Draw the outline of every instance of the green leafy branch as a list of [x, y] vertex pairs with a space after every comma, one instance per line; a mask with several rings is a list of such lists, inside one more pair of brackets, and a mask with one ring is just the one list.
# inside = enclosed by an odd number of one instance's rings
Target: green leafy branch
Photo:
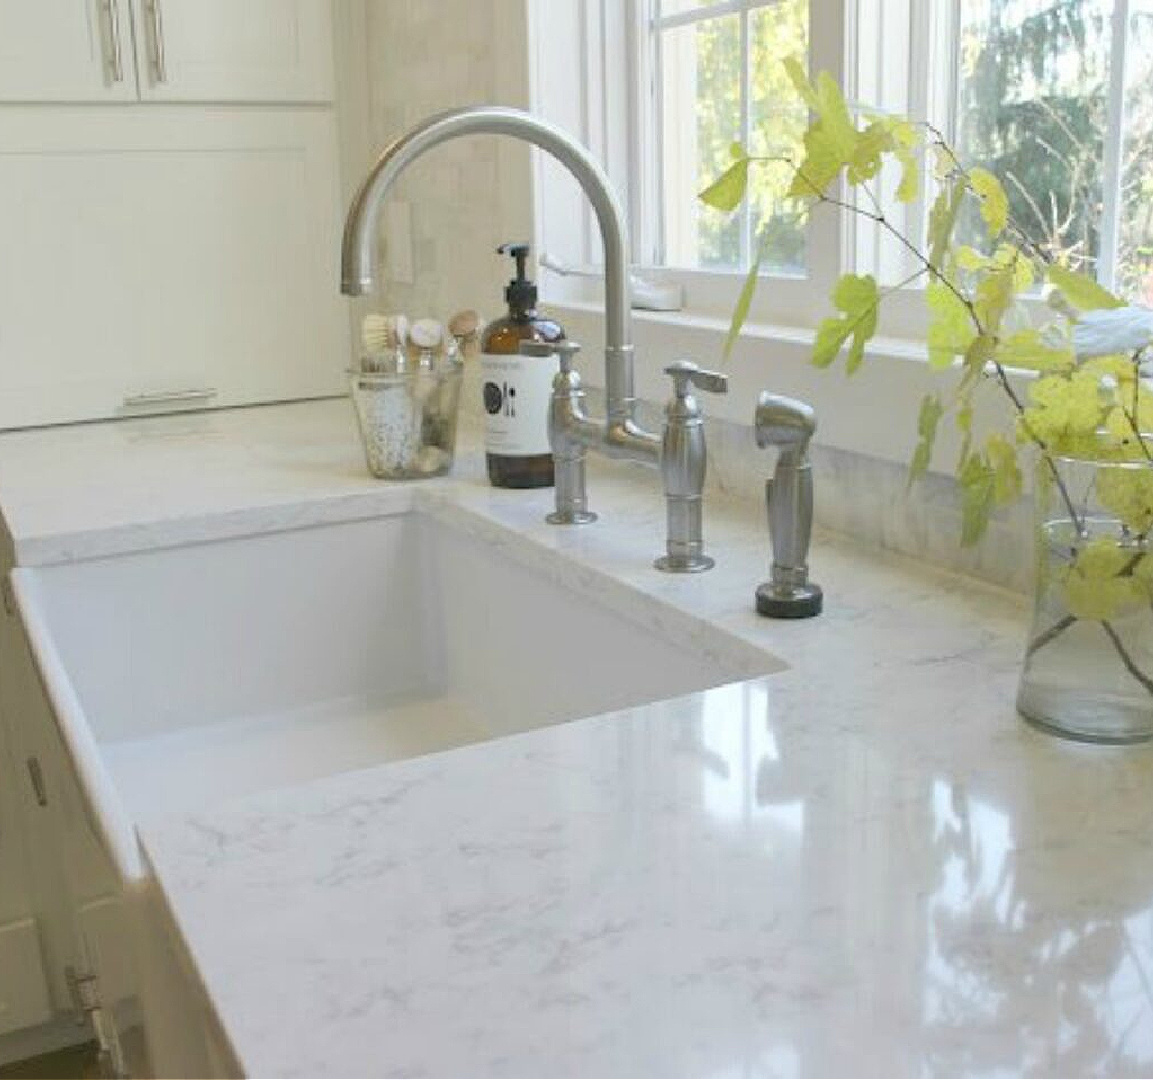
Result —
[[[704, 203], [722, 212], [735, 211], [747, 194], [750, 170], [770, 162], [787, 162], [793, 174], [786, 196], [808, 213], [819, 205], [833, 206], [870, 222], [900, 245], [914, 263], [914, 271], [899, 285], [883, 289], [870, 274], [844, 274], [835, 284], [831, 298], [834, 311], [817, 326], [811, 362], [827, 369], [844, 353], [850, 376], [862, 366], [887, 296], [925, 278], [928, 359], [934, 370], [960, 372], [951, 395], [927, 394], [920, 405], [910, 472], [911, 484], [930, 469], [941, 420], [951, 412], [962, 446], [955, 473], [961, 492], [963, 544], [975, 544], [985, 534], [994, 507], [1019, 498], [1023, 485], [1017, 450], [1028, 443], [1036, 448], [1078, 539], [1063, 583], [1073, 619], [1097, 618], [1113, 640], [1107, 613], [1079, 601], [1087, 593], [1153, 600], [1153, 574], [1143, 574], [1144, 553], [1127, 557], [1130, 566], [1116, 566], [1088, 554], [1093, 545], [1058, 465], [1058, 458], [1069, 456], [1104, 462], [1153, 461], [1139, 418], [1153, 407], [1153, 397], [1140, 380], [1141, 348], [1130, 355], [1078, 356], [1073, 329], [1088, 313], [1123, 307], [1125, 303], [1081, 273], [1053, 262], [1012, 217], [1008, 196], [994, 173], [979, 167], [965, 168], [939, 131], [930, 124], [872, 112], [855, 119], [834, 78], [823, 72], [811, 83], [801, 63], [794, 59], [784, 61], [789, 80], [813, 116], [803, 138], [803, 160], [749, 155], [739, 143], [731, 144], [731, 164], [699, 196]], [[1153, 470], [1117, 470], [1100, 475], [1097, 496], [1141, 545], [1153, 528]], [[890, 162], [899, 176], [892, 198], [909, 205], [919, 198], [922, 168], [931, 158], [937, 191], [929, 211], [924, 250], [892, 221], [873, 188]], [[1010, 434], [992, 433], [976, 445], [972, 431], [975, 393], [988, 382], [1000, 388], [1016, 418]], [[760, 239], [736, 305], [725, 344], [727, 358], [748, 316], [764, 255]], [[1038, 326], [1020, 298], [1043, 282], [1060, 298], [1051, 320]], [[967, 207], [974, 207], [983, 231], [982, 251], [957, 238]], [[1025, 397], [1018, 393], [1008, 373], [1013, 367], [1037, 373]], [[852, 201], [833, 193], [841, 182], [856, 196]]]

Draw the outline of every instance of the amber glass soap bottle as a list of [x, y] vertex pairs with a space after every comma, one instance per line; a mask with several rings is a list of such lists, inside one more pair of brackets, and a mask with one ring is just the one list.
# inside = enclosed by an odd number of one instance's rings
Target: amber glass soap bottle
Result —
[[516, 261], [516, 276], [505, 289], [508, 315], [487, 325], [480, 345], [485, 423], [485, 444], [488, 474], [492, 485], [513, 488], [533, 488], [553, 486], [554, 470], [548, 439], [547, 423], [553, 378], [559, 368], [556, 357], [526, 357], [517, 353], [522, 340], [553, 342], [564, 339], [564, 330], [557, 322], [537, 315], [537, 287], [526, 277], [525, 266], [530, 247], [526, 244], [503, 245], [497, 251], [511, 255]]

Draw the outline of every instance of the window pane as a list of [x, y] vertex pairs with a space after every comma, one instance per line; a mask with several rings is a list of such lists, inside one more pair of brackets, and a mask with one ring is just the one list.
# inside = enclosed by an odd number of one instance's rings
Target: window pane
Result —
[[[784, 103], [796, 102], [796, 94], [784, 73], [783, 62], [786, 58], [808, 56], [808, 0], [781, 0], [775, 5], [752, 12], [749, 19], [750, 71], [750, 152], [758, 156], [783, 157], [799, 162], [803, 155], [802, 136], [808, 120], [805, 110]], [[796, 208], [782, 202], [793, 176], [788, 163], [758, 165], [750, 174], [749, 195], [754, 236], [759, 236], [764, 252], [764, 268], [798, 271], [804, 268], [804, 235], [802, 219]]]
[[[1095, 274], [1102, 213], [1104, 142], [1108, 94], [1111, 0], [961, 0], [957, 144], [964, 163], [986, 165], [1000, 178], [1008, 193], [1012, 215], [1029, 239], [1050, 256], [1063, 258], [1076, 268]], [[966, 223], [970, 241], [979, 235], [974, 219]]]
[[1116, 284], [1121, 294], [1141, 303], [1153, 306], [1153, 0], [1131, 0], [1130, 37], [1128, 53], [1126, 125], [1122, 172], [1120, 256]]
[[730, 163], [730, 144], [741, 139], [740, 78], [741, 69], [739, 16], [731, 15], [681, 26], [661, 32], [661, 127], [665, 257], [669, 266], [735, 268], [741, 264], [741, 214], [727, 216], [700, 206], [696, 195]]
[[[730, 148], [735, 141], [746, 144], [754, 155], [799, 158], [806, 117], [786, 76], [781, 62], [788, 56], [808, 56], [808, 0], [778, 0], [741, 14], [712, 17], [660, 31], [661, 121], [664, 256], [666, 264], [691, 268], [744, 269], [758, 237], [765, 251], [764, 268], [798, 270], [804, 266], [804, 229], [796, 209], [782, 200], [791, 176], [788, 164], [754, 165], [750, 171], [748, 205], [729, 215], [699, 204], [698, 193], [732, 163]], [[749, 87], [746, 110], [742, 110], [742, 19], [747, 21]], [[748, 112], [748, 131], [741, 126], [744, 111]]]

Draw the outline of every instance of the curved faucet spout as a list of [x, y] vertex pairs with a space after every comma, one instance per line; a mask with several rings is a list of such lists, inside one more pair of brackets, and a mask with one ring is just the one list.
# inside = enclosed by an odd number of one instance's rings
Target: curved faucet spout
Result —
[[[622, 360], [631, 350], [631, 315], [628, 276], [628, 256], [624, 216], [603, 170], [588, 151], [558, 127], [522, 111], [506, 107], [482, 106], [453, 110], [431, 117], [386, 148], [356, 193], [349, 210], [343, 234], [341, 292], [358, 296], [373, 289], [375, 275], [377, 220], [381, 202], [401, 174], [413, 161], [435, 146], [461, 136], [476, 134], [507, 135], [533, 144], [553, 155], [576, 177], [595, 210], [603, 240], [605, 261], [606, 341], [610, 355], [616, 353]], [[610, 397], [627, 388], [607, 386]], [[630, 377], [626, 396], [633, 396]]]

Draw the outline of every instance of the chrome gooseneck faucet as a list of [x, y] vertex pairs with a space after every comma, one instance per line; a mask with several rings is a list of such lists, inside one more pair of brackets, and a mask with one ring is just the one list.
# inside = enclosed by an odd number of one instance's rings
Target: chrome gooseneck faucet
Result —
[[[403, 171], [426, 151], [455, 138], [477, 134], [507, 135], [535, 145], [551, 154], [575, 176], [594, 208], [604, 245], [605, 275], [605, 419], [594, 419], [584, 411], [579, 379], [571, 369], [572, 354], [562, 355], [563, 369], [555, 384], [549, 419], [555, 455], [564, 460], [566, 483], [557, 485], [557, 506], [550, 520], [562, 524], [577, 524], [593, 520], [585, 498], [583, 456], [589, 448], [611, 457], [657, 466], [662, 463], [662, 437], [645, 430], [636, 422], [627, 241], [624, 215], [600, 165], [584, 148], [559, 128], [519, 110], [495, 105], [456, 109], [431, 117], [392, 143], [382, 153], [353, 198], [345, 223], [342, 252], [342, 293], [360, 296], [374, 287], [377, 223], [380, 205]], [[682, 572], [704, 568], [698, 511], [695, 534], [678, 539], [676, 549], [693, 554], [693, 558], [673, 559], [660, 568]], [[704, 432], [689, 445], [680, 471], [704, 484]], [[682, 503], [694, 493], [678, 490], [675, 494]]]

